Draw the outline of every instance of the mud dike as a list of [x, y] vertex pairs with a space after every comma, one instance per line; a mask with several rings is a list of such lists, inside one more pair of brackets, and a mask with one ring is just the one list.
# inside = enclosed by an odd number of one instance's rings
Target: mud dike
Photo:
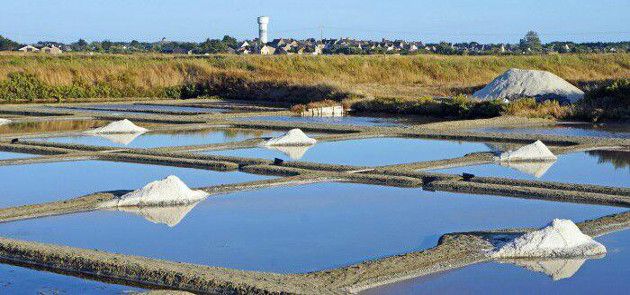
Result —
[[[198, 188], [207, 191], [213, 199], [226, 193], [280, 186], [299, 185], [318, 182], [343, 182], [507, 197], [614, 206], [630, 208], [630, 188], [492, 177], [468, 176], [429, 172], [438, 169], [495, 163], [494, 154], [490, 152], [471, 153], [454, 158], [376, 166], [361, 166], [295, 161], [276, 162], [270, 159], [227, 156], [194, 153], [200, 151], [221, 151], [259, 147], [264, 137], [224, 143], [152, 148], [125, 148], [51, 142], [40, 139], [76, 135], [81, 131], [61, 132], [31, 132], [0, 135], [0, 151], [38, 155], [28, 158], [0, 160], [0, 165], [17, 165], [84, 160], [95, 160], [181, 167], [217, 171], [235, 171], [277, 177], [270, 179]], [[240, 294], [339, 294], [354, 293], [370, 288], [491, 260], [483, 251], [493, 247], [490, 241], [494, 235], [521, 234], [532, 229], [512, 229], [490, 230], [481, 228], [476, 232], [444, 233], [437, 245], [430, 249], [364, 262], [346, 267], [303, 274], [282, 274], [240, 270], [191, 264], [56, 245], [0, 238], [0, 259], [6, 263], [102, 281], [149, 288], [180, 290], [199, 293]], [[515, 148], [541, 139], [555, 155], [592, 150], [630, 150], [630, 139], [601, 138], [542, 135], [486, 133], [462, 131], [471, 127], [536, 126], [553, 124], [549, 121], [518, 118], [503, 118], [388, 127], [376, 126], [353, 126], [310, 123], [256, 121], [256, 117], [289, 115], [288, 111], [273, 107], [242, 104], [235, 106], [222, 102], [210, 102], [239, 112], [219, 113], [145, 111], [141, 114], [121, 111], [119, 107], [108, 109], [114, 113], [102, 113], [103, 108], [69, 105], [56, 109], [43, 109], [39, 106], [0, 106], [0, 114], [11, 115], [13, 121], [21, 122], [87, 119], [110, 121], [126, 118], [138, 123], [152, 123], [151, 131], [191, 131], [209, 128], [230, 128], [238, 130], [287, 130], [298, 127], [306, 132], [318, 133], [315, 137], [319, 143], [371, 138], [402, 138], [454, 140], [489, 143]], [[129, 191], [101, 192], [55, 202], [34, 204], [0, 209], [0, 222], [17, 222], [21, 220], [97, 210], [99, 205]], [[597, 236], [630, 227], [630, 211], [576, 224], [585, 234]], [[190, 106], [208, 106], [208, 100], [185, 101]], [[165, 102], [160, 105], [181, 106], [181, 102]]]

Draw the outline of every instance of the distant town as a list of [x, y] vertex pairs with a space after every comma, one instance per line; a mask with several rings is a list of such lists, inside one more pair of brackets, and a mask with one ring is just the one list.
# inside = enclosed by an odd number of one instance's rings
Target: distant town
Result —
[[269, 41], [267, 36], [269, 17], [258, 17], [259, 33], [258, 38], [247, 40], [239, 40], [227, 35], [220, 39], [208, 39], [202, 42], [180, 42], [164, 39], [154, 42], [141, 42], [134, 40], [130, 42], [114, 42], [109, 40], [89, 42], [82, 39], [69, 44], [51, 41], [41, 41], [34, 44], [21, 44], [0, 35], [0, 51], [16, 51], [36, 53], [59, 54], [66, 52], [109, 53], [121, 54], [138, 53], [152, 53], [202, 55], [207, 54], [237, 54], [246, 55], [250, 54], [269, 55], [333, 55], [337, 54], [350, 55], [396, 54], [404, 55], [423, 54], [463, 55], [526, 54], [581, 53], [601, 53], [630, 52], [630, 41], [618, 42], [591, 42], [587, 43], [559, 42], [542, 43], [538, 34], [533, 31], [527, 32], [519, 42], [511, 44], [505, 43], [484, 44], [476, 42], [453, 43], [449, 42], [429, 43], [424, 43], [420, 41], [394, 40], [383, 39], [379, 41], [353, 39], [349, 38], [329, 39], [322, 38], [318, 39], [312, 38], [301, 40], [290, 38], [279, 38]]

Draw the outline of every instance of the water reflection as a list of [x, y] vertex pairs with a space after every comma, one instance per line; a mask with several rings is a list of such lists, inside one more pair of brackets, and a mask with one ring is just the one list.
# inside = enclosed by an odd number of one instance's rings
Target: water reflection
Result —
[[554, 281], [556, 281], [569, 278], [576, 274], [588, 258], [589, 259], [599, 259], [605, 257], [605, 255], [597, 257], [551, 259], [522, 259], [502, 260], [496, 261], [500, 263], [510, 263], [534, 272], [544, 273]]
[[94, 134], [90, 134], [90, 136], [97, 136], [108, 140], [113, 143], [127, 146], [128, 145], [144, 133], [118, 133], [114, 134], [114, 133], [110, 134], [104, 133], [98, 133]]
[[125, 212], [138, 215], [155, 224], [164, 224], [170, 227], [174, 227], [182, 221], [190, 211], [202, 201], [198, 201], [190, 204], [173, 206], [153, 206], [131, 207], [118, 207], [110, 210]]
[[299, 160], [304, 157], [305, 153], [313, 146], [266, 146], [265, 148], [272, 150], [276, 150], [284, 154], [290, 158], [292, 160]]
[[108, 122], [97, 120], [60, 120], [58, 121], [48, 121], [26, 122], [14, 122], [4, 125], [0, 125], [0, 134], [34, 133], [37, 132], [57, 132], [70, 131], [87, 130], [105, 125]]
[[498, 133], [519, 134], [534, 134], [549, 135], [572, 136], [586, 136], [595, 137], [618, 138], [630, 138], [630, 124], [598, 124], [576, 123], [560, 123], [556, 125], [524, 128], [519, 127], [513, 128], [508, 127], [486, 128], [474, 129], [470, 131]]
[[608, 163], [612, 164], [615, 169], [622, 169], [626, 168], [630, 169], [630, 152], [613, 151], [601, 150], [589, 151], [587, 153], [591, 156], [597, 158], [599, 164], [604, 164]]
[[499, 165], [511, 168], [526, 174], [539, 178], [543, 177], [546, 172], [553, 166], [556, 161], [548, 161], [526, 162], [507, 162], [503, 161], [498, 163]]

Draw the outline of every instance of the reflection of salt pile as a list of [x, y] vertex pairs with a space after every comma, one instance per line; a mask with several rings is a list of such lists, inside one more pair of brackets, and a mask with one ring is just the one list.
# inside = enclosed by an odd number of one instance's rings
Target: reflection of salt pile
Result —
[[112, 142], [123, 145], [127, 145], [129, 144], [138, 137], [142, 135], [144, 133], [122, 133], [116, 134], [108, 133], [105, 133], [101, 134], [94, 134], [100, 137], [104, 138]]
[[549, 150], [545, 144], [539, 140], [531, 144], [526, 145], [518, 149], [513, 151], [509, 151], [501, 153], [498, 159], [501, 161], [517, 162], [518, 161], [554, 161], [558, 158]]
[[554, 165], [555, 161], [538, 161], [534, 162], [500, 162], [499, 165], [507, 167], [517, 170], [526, 174], [531, 175], [537, 178], [540, 178]]
[[105, 203], [102, 207], [138, 206], [173, 205], [177, 205], [190, 204], [205, 199], [208, 195], [205, 191], [199, 190], [191, 190], [185, 183], [175, 176], [169, 176], [162, 180], [151, 182], [142, 188], [126, 194], [119, 198]]
[[491, 254], [493, 258], [548, 257], [552, 258], [593, 256], [605, 254], [606, 250], [605, 246], [595, 241], [590, 237], [582, 233], [578, 227], [570, 220], [555, 219], [547, 227], [525, 234], [505, 244]]
[[169, 226], [169, 227], [173, 227], [180, 223], [185, 217], [200, 201], [185, 205], [158, 207], [120, 207], [116, 210], [131, 213], [142, 216], [151, 222], [159, 224], [165, 224]]
[[302, 158], [306, 152], [307, 150], [311, 148], [311, 146], [271, 146], [266, 148], [271, 149], [279, 151], [286, 155], [291, 159], [294, 160], [298, 160]]
[[12, 122], [11, 120], [7, 119], [0, 118], [0, 125], [3, 125], [8, 124]]
[[506, 99], [510, 100], [525, 97], [533, 97], [545, 99], [554, 99], [571, 102], [572, 103], [584, 97], [584, 92], [556, 75], [545, 71], [531, 70], [511, 69], [496, 78], [482, 89], [475, 92], [473, 96], [483, 100]]
[[285, 134], [281, 136], [270, 139], [262, 144], [265, 146], [307, 146], [315, 144], [317, 141], [314, 139], [309, 137], [305, 134], [299, 129], [292, 129]]
[[90, 134], [115, 134], [136, 133], [143, 133], [148, 131], [148, 129], [138, 126], [126, 119], [118, 121], [112, 122], [105, 126], [86, 131], [85, 133]]
[[546, 274], [555, 281], [572, 277], [581, 267], [587, 258], [565, 258], [561, 259], [538, 259], [534, 260], [530, 259], [523, 259], [501, 260], [500, 263], [511, 263], [529, 270]]

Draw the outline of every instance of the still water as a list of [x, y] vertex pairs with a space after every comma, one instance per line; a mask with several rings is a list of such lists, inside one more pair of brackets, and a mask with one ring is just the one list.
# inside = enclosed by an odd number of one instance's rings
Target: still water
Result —
[[52, 120], [50, 121], [22, 122], [18, 122], [2, 125], [0, 125], [0, 134], [4, 135], [21, 133], [50, 132], [76, 131], [89, 129], [102, 126], [108, 123], [106, 121], [92, 120]]
[[194, 205], [143, 209], [130, 208], [120, 211], [99, 211], [51, 217], [0, 224], [0, 236], [178, 261], [240, 269], [286, 273], [299, 273], [334, 268], [372, 259], [434, 247], [441, 235], [450, 232], [514, 227], [543, 226], [554, 218], [568, 218], [577, 222], [623, 211], [619, 208], [489, 196], [482, 196], [346, 183], [320, 183], [300, 186], [268, 188], [256, 191], [238, 192], [211, 198]]
[[36, 155], [20, 153], [6, 152], [0, 151], [0, 160], [14, 159], [25, 158], [33, 157]]
[[364, 139], [324, 142], [320, 142], [310, 147], [266, 147], [205, 152], [211, 154], [243, 157], [272, 159], [276, 157], [286, 160], [296, 160], [321, 163], [353, 165], [370, 166], [385, 165], [461, 157], [468, 153], [488, 151], [489, 147], [482, 143], [439, 140], [400, 138], [370, 138]]
[[63, 162], [20, 165], [0, 166], [0, 179], [4, 179], [0, 188], [0, 208], [62, 200], [102, 191], [123, 190], [131, 190], [142, 187], [149, 182], [164, 178], [170, 175], [176, 175], [191, 187], [197, 187], [250, 181], [269, 178], [268, 177], [238, 172], [219, 172], [197, 169], [104, 161], [79, 161], [75, 162]]
[[566, 123], [564, 124], [560, 124], [548, 126], [523, 128], [485, 128], [472, 130], [476, 131], [497, 133], [534, 134], [549, 135], [572, 136], [586, 136], [595, 137], [618, 138], [630, 138], [630, 124], [580, 124]]
[[589, 151], [560, 155], [557, 161], [553, 162], [514, 163], [496, 164], [495, 163], [438, 170], [434, 172], [457, 174], [470, 173], [481, 176], [501, 177], [518, 179], [552, 181], [570, 183], [602, 185], [607, 186], [630, 187], [630, 152], [616, 151]]
[[451, 271], [405, 281], [372, 289], [361, 293], [362, 295], [381, 294], [526, 294], [626, 294], [630, 286], [630, 230], [625, 230], [600, 237], [595, 239], [607, 247], [608, 253], [604, 258], [595, 259], [520, 260], [482, 263]]
[[267, 121], [284, 122], [307, 123], [332, 124], [337, 125], [373, 126], [391, 127], [398, 126], [403, 126], [396, 119], [390, 118], [366, 117], [354, 116], [332, 117], [312, 117], [290, 116], [261, 116], [259, 117], [254, 117], [240, 118], [236, 120], [249, 121]]
[[240, 141], [252, 138], [263, 137], [271, 137], [280, 135], [284, 133], [279, 131], [233, 129], [215, 129], [171, 131], [167, 132], [158, 131], [141, 134], [108, 134], [67, 136], [61, 137], [39, 138], [31, 139], [34, 140], [60, 143], [81, 144], [86, 145], [137, 148], [147, 148], [181, 146], [223, 143]]
[[133, 294], [142, 292], [141, 289], [95, 281], [43, 271], [10, 265], [4, 264], [0, 264], [0, 293], [3, 294]]

